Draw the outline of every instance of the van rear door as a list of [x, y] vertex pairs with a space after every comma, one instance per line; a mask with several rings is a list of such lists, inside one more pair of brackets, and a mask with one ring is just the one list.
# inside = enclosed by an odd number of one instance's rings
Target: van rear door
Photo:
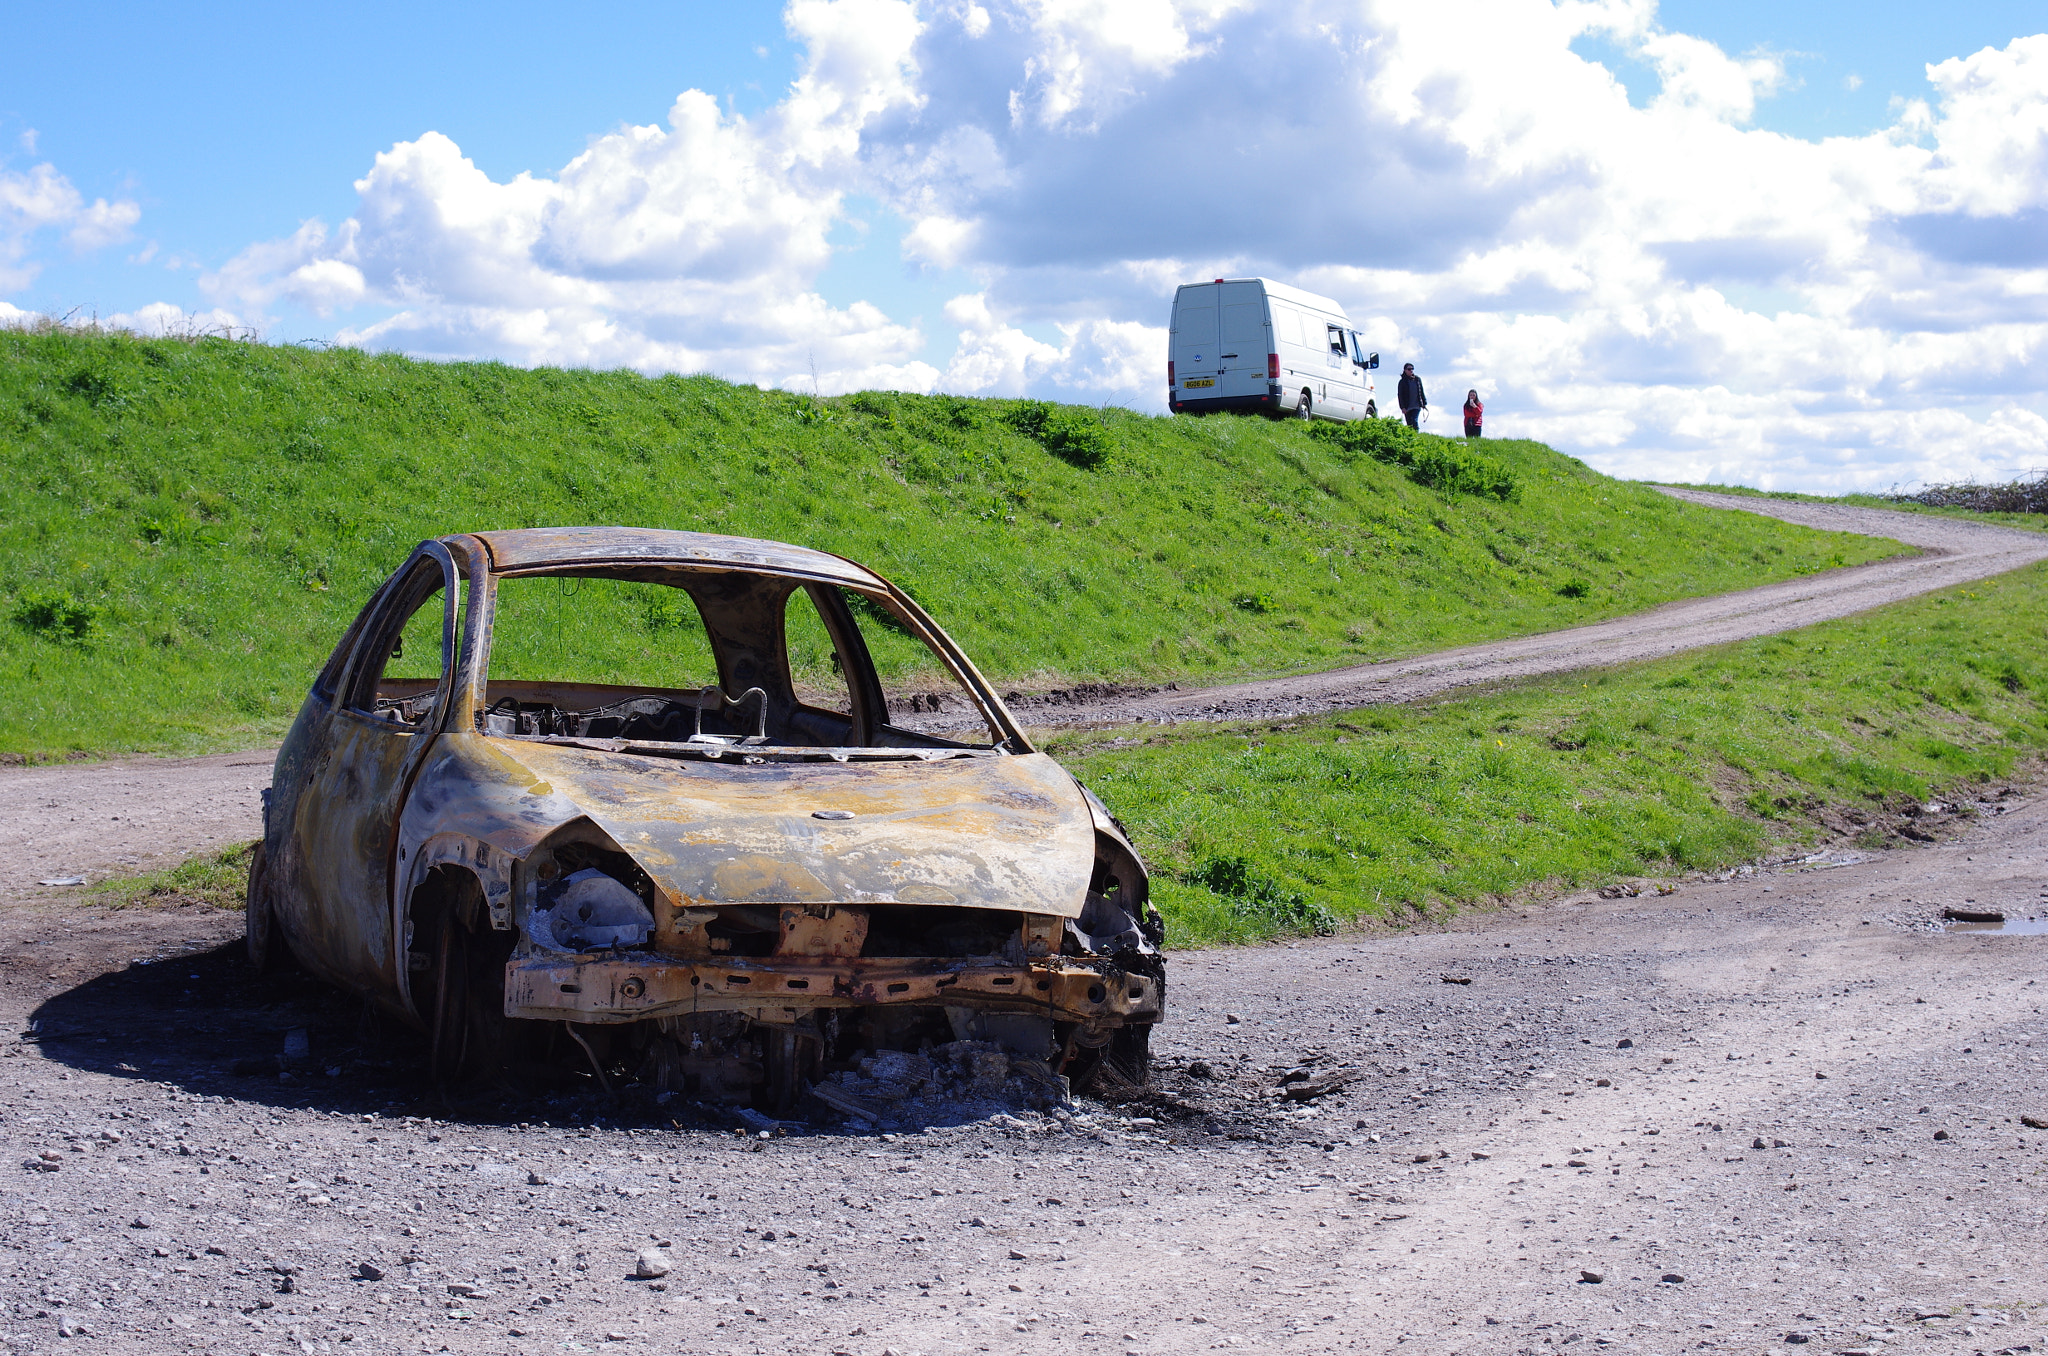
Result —
[[1170, 352], [1175, 368], [1179, 398], [1198, 399], [1217, 394], [1215, 387], [1219, 367], [1217, 295], [1220, 289], [1216, 284], [1183, 286], [1177, 293]]
[[1250, 281], [1214, 285], [1219, 297], [1218, 370], [1217, 395], [1258, 396], [1267, 392], [1268, 353], [1272, 350], [1265, 289], [1260, 282]]

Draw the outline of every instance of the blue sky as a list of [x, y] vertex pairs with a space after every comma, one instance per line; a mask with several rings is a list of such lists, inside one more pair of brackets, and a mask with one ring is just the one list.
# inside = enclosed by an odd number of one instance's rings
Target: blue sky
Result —
[[[1781, 54], [1796, 85], [1761, 102], [1754, 120], [1755, 126], [1804, 138], [1865, 135], [1892, 122], [1891, 99], [1927, 97], [1926, 65], [2048, 29], [2041, 4], [2016, 0], [1985, 0], [1936, 8], [1900, 0], [1797, 4], [1763, 0], [1662, 0], [1657, 11], [1665, 27], [1706, 38], [1734, 56], [1760, 50]], [[1658, 88], [1654, 70], [1609, 40], [1580, 43], [1582, 53], [1611, 65], [1638, 104], [1647, 104]]]
[[[355, 206], [352, 186], [377, 152], [431, 130], [446, 133], [492, 177], [554, 173], [599, 133], [626, 122], [657, 122], [682, 89], [703, 88], [741, 112], [754, 113], [779, 99], [798, 67], [777, 6], [702, 3], [610, 5], [595, 22], [555, 5], [528, 3], [435, 7], [370, 0], [340, 7], [236, 3], [186, 7], [83, 2], [60, 6], [16, 6], [9, 18], [10, 69], [0, 85], [0, 155], [17, 167], [40, 158], [56, 163], [86, 196], [133, 197], [145, 210], [137, 237], [156, 242], [161, 255], [215, 268], [255, 240], [289, 234], [307, 217], [346, 218]], [[126, 262], [131, 250], [80, 257], [55, 252], [25, 304], [123, 310], [173, 294], [155, 270]], [[33, 155], [20, 142], [35, 133]]]
[[[1040, 394], [1162, 408], [1165, 311], [1175, 279], [1261, 271], [1337, 296], [1382, 348], [1416, 357], [1444, 388], [1481, 384], [1503, 430], [1543, 435], [1612, 470], [1825, 489], [2048, 463], [2042, 262], [2028, 255], [2048, 211], [2039, 111], [2048, 101], [2041, 6], [1990, 1], [1939, 14], [1894, 2], [1806, 6], [1694, 0], [1456, 0], [1422, 9], [1380, 4], [1037, 0], [798, 0], [793, 5], [631, 4], [571, 13], [544, 5], [165, 8], [111, 3], [16, 9], [0, 110], [1, 310], [110, 316], [138, 326], [239, 324], [281, 341], [320, 337], [435, 356], [714, 370], [748, 381]], [[1192, 126], [1253, 129], [1251, 154], [1205, 177]], [[1312, 51], [1287, 35], [1333, 22], [1337, 38]], [[1306, 167], [1261, 182], [1258, 165]]]

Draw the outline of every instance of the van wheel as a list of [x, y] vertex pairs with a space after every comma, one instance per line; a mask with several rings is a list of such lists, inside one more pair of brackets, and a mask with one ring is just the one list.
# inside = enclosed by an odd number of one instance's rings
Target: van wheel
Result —
[[1300, 419], [1307, 420], [1313, 418], [1313, 399], [1310, 391], [1304, 390], [1301, 394], [1301, 398], [1296, 413]]
[[1366, 416], [1369, 418], [1377, 418], [1376, 401], [1369, 400], [1366, 407]]

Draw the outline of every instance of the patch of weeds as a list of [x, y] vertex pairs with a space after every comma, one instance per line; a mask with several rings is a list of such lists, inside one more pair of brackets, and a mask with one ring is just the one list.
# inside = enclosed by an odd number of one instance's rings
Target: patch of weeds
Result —
[[257, 844], [253, 841], [189, 859], [167, 869], [131, 877], [110, 879], [90, 889], [89, 895], [113, 908], [160, 907], [194, 904], [236, 911], [244, 907], [250, 858]]
[[1568, 599], [1583, 599], [1589, 596], [1591, 589], [1590, 583], [1583, 578], [1573, 577], [1556, 586], [1555, 593], [1560, 597]]
[[844, 595], [851, 608], [859, 617], [872, 622], [899, 637], [912, 637], [914, 633], [897, 615], [868, 595], [847, 590]]
[[1465, 494], [1495, 498], [1503, 502], [1518, 502], [1522, 496], [1522, 481], [1507, 465], [1452, 440], [1411, 430], [1398, 419], [1313, 424], [1310, 435], [1340, 447], [1346, 452], [1405, 469], [1414, 482], [1447, 494]]
[[848, 397], [846, 403], [854, 409], [870, 417], [881, 427], [890, 428], [895, 426], [895, 415], [894, 402], [888, 394], [874, 391], [863, 391]]
[[1270, 594], [1262, 592], [1239, 594], [1231, 599], [1232, 605], [1240, 610], [1257, 615], [1272, 613], [1277, 610], [1277, 604]]
[[674, 590], [658, 590], [650, 589], [638, 594], [644, 625], [648, 631], [656, 633], [692, 627], [700, 623], [686, 597], [677, 597]]
[[96, 408], [117, 407], [123, 403], [118, 383], [103, 370], [87, 367], [75, 371], [65, 384], [69, 392]]
[[940, 395], [931, 398], [932, 406], [952, 428], [964, 431], [979, 430], [987, 425], [983, 402], [958, 396]]
[[300, 430], [289, 436], [279, 448], [279, 455], [286, 460], [301, 463], [314, 463], [326, 461], [329, 454], [328, 447], [322, 439], [308, 431]]
[[831, 407], [816, 399], [809, 397], [796, 397], [791, 403], [787, 413], [800, 426], [810, 426], [831, 424], [837, 422], [837, 417]]
[[54, 422], [59, 412], [58, 407], [43, 391], [35, 391], [28, 394], [22, 399], [16, 422], [23, 432], [33, 431], [37, 427]]
[[1082, 470], [1097, 470], [1108, 464], [1114, 449], [1114, 442], [1110, 433], [1095, 416], [1085, 411], [1063, 408], [1047, 421], [1043, 442], [1051, 454]]
[[87, 644], [98, 634], [102, 610], [97, 604], [77, 599], [67, 591], [28, 589], [18, 595], [12, 618], [35, 635], [53, 642], [71, 644]]
[[1097, 470], [1107, 465], [1114, 451], [1114, 438], [1093, 411], [1041, 401], [1019, 401], [1006, 415], [1006, 421], [1019, 432], [1040, 442], [1050, 454], [1080, 469]]
[[1334, 935], [1337, 927], [1336, 915], [1258, 869], [1247, 856], [1210, 856], [1183, 876], [1184, 880], [1224, 898], [1237, 918], [1255, 927], [1281, 933]]
[[1003, 413], [1003, 420], [1022, 435], [1035, 439], [1043, 439], [1047, 423], [1058, 407], [1050, 402], [1035, 400], [1023, 400], [1012, 403]]

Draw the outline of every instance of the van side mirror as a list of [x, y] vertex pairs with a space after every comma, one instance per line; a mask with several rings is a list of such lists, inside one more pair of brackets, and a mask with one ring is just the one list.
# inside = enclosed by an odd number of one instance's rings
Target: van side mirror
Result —
[[1377, 369], [1380, 364], [1380, 358], [1379, 354], [1375, 352], [1368, 355], [1365, 365], [1368, 369]]

